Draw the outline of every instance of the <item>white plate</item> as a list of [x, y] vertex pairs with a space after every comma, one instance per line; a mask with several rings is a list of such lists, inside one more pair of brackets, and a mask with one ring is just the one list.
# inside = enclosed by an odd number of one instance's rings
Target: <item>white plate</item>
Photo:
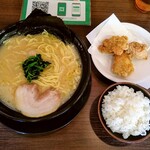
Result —
[[[135, 69], [133, 73], [129, 76], [125, 78], [120, 77], [112, 73], [111, 69], [112, 61], [112, 56], [107, 54], [103, 54], [100, 56], [105, 57], [102, 59], [106, 61], [102, 61], [98, 60], [95, 56], [92, 56], [92, 59], [95, 66], [100, 73], [107, 78], [115, 82], [127, 82], [140, 83], [146, 80], [150, 79], [150, 51], [149, 49], [148, 55], [148, 59], [146, 60], [134, 60], [132, 61], [134, 65], [134, 69]], [[135, 36], [140, 38], [138, 39], [144, 39], [144, 40], [150, 47], [150, 33], [148, 31], [137, 25], [129, 23], [121, 23]]]

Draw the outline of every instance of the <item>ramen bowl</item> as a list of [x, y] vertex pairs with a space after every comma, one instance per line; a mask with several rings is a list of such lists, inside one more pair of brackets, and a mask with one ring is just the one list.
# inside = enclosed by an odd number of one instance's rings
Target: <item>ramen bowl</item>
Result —
[[[144, 109], [149, 108], [150, 106], [149, 100], [150, 101], [150, 93], [147, 90], [140, 86], [129, 82], [120, 82], [120, 83], [115, 83], [115, 84], [110, 85], [109, 87], [103, 91], [99, 99], [99, 102], [98, 102], [98, 116], [99, 116], [99, 119], [106, 132], [113, 138], [116, 139], [117, 141], [123, 142], [123, 143], [139, 143], [143, 141], [150, 137], [150, 130], [145, 130], [145, 125], [141, 123], [144, 119], [146, 120], [146, 127], [148, 126], [149, 122], [149, 114], [150, 112], [147, 112], [147, 114], [146, 115], [144, 115]], [[147, 116], [148, 118], [145, 119], [145, 116]], [[144, 126], [144, 128], [141, 128], [142, 126]], [[147, 97], [147, 98], [144, 98], [144, 97]], [[145, 107], [145, 104], [146, 104], [146, 107]], [[139, 132], [139, 131], [142, 131], [142, 132]], [[130, 97], [132, 97], [131, 99]], [[143, 113], [143, 115], [141, 115]], [[144, 104], [144, 105], [141, 105]], [[141, 94], [142, 93], [142, 95]]]
[[76, 89], [70, 98], [62, 105], [55, 111], [53, 113], [40, 117], [35, 118], [33, 117], [28, 117], [18, 112], [11, 109], [2, 103], [0, 101], [0, 114], [1, 122], [5, 125], [19, 133], [26, 134], [35, 134], [48, 132], [52, 132], [61, 128], [70, 123], [73, 118], [78, 114], [85, 104], [88, 99], [89, 94], [90, 92], [91, 82], [90, 78], [91, 66], [90, 59], [89, 55], [85, 46], [75, 34], [67, 27], [66, 27], [61, 19], [50, 15], [43, 12], [37, 9], [36, 9], [29, 15], [27, 19], [18, 22], [0, 31], [0, 45], [3, 45], [3, 41], [8, 39], [16, 35], [26, 35], [30, 34], [32, 35], [36, 34], [41, 33], [45, 30], [49, 33], [52, 34], [60, 39], [65, 43], [69, 43], [73, 44], [76, 48], [80, 57], [81, 61], [82, 71], [81, 78], [78, 85]]

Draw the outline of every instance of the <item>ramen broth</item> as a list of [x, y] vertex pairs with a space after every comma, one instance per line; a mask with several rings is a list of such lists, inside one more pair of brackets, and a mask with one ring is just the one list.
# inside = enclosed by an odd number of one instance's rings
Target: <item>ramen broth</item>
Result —
[[2, 103], [3, 103], [12, 109], [17, 111], [18, 110], [15, 103], [15, 92], [17, 87], [28, 82], [25, 76], [23, 71], [22, 64], [25, 60], [31, 56], [38, 54], [41, 54], [42, 60], [50, 62], [50, 66], [49, 64], [40, 75], [37, 80], [33, 80], [30, 84], [34, 84], [38, 85], [40, 93], [50, 88], [56, 89], [60, 94], [61, 105], [65, 103], [72, 95], [76, 89], [80, 81], [82, 73], [82, 66], [80, 57], [74, 45], [70, 44], [66, 44], [54, 35], [50, 34], [46, 31], [42, 32], [42, 33], [34, 35], [20, 35], [14, 36], [3, 42], [3, 44], [0, 48], [0, 99]]

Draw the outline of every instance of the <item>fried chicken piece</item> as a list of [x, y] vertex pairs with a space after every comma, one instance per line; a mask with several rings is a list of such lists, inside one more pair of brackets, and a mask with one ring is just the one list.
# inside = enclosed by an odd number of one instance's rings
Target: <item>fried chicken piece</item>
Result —
[[130, 43], [129, 44], [129, 49], [128, 47], [127, 53], [130, 54], [131, 59], [132, 58], [143, 59], [147, 59], [148, 58], [147, 45], [146, 44], [142, 44], [137, 42], [132, 42]]
[[112, 72], [120, 76], [125, 77], [129, 76], [134, 70], [134, 68], [129, 55], [127, 53], [123, 53], [120, 55], [114, 55], [114, 60], [112, 66]]
[[126, 36], [113, 36], [111, 37], [112, 38], [106, 39], [102, 42], [102, 46], [101, 44], [98, 48], [101, 52], [108, 53], [114, 53], [116, 55], [120, 55], [125, 51], [123, 50], [127, 50], [128, 48], [128, 37]]

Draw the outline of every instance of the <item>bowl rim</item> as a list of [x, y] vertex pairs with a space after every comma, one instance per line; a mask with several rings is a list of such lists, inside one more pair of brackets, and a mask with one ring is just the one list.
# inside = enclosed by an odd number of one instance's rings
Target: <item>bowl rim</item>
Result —
[[102, 98], [108, 90], [112, 88], [117, 86], [118, 85], [125, 85], [129, 87], [131, 85], [138, 88], [139, 90], [143, 92], [147, 95], [148, 95], [148, 98], [150, 98], [150, 92], [143, 87], [134, 83], [128, 82], [118, 82], [113, 84], [112, 84], [105, 89], [101, 94], [99, 98], [97, 107], [98, 115], [99, 120], [102, 125], [104, 129], [110, 136], [119, 141], [125, 143], [130, 144], [135, 143], [139, 143], [144, 141], [150, 137], [150, 133], [149, 133], [145, 136], [143, 136], [139, 139], [131, 141], [133, 140], [131, 140], [120, 138], [114, 134], [113, 133], [110, 128], [110, 131], [108, 126], [107, 128], [107, 124], [106, 126], [103, 120], [104, 120], [104, 119], [102, 115], [100, 107], [101, 107], [101, 104], [103, 100]]

